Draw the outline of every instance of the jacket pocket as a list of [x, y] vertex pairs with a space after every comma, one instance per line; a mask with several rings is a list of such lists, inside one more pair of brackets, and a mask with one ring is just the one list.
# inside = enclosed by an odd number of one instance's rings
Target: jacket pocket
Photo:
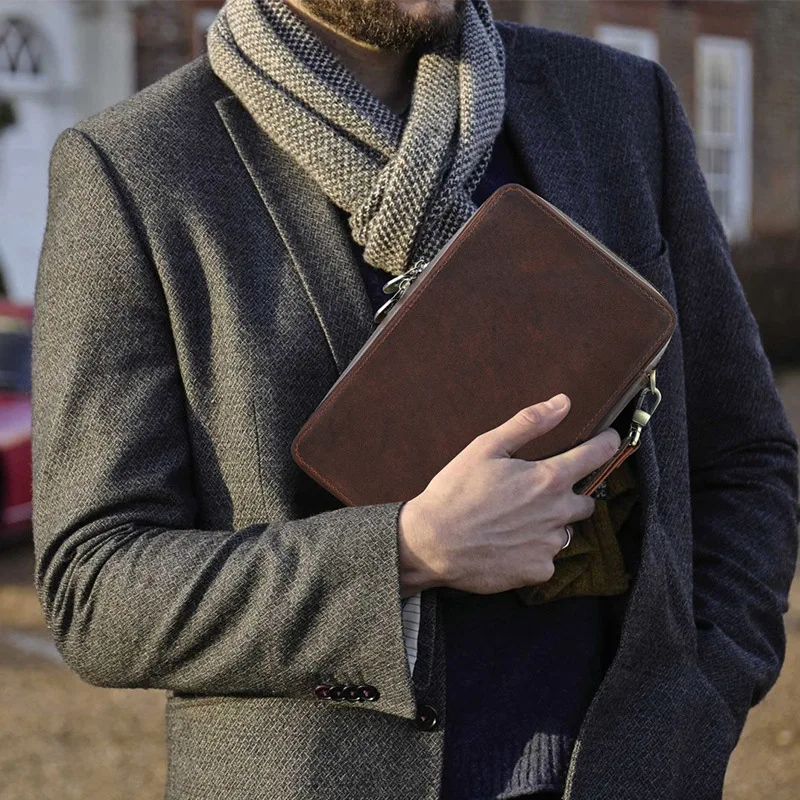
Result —
[[737, 738], [734, 720], [725, 702], [693, 660], [681, 660], [665, 651], [635, 665], [621, 662], [602, 686], [584, 724], [582, 753], [575, 766], [573, 797], [594, 796], [594, 788], [613, 766], [615, 778], [626, 790], [620, 797], [656, 800], [720, 800], [727, 766]]
[[669, 246], [667, 241], [662, 235], [660, 238], [642, 250], [635, 256], [629, 259], [625, 259], [630, 266], [645, 277], [649, 274], [657, 273], [664, 263], [669, 262]]

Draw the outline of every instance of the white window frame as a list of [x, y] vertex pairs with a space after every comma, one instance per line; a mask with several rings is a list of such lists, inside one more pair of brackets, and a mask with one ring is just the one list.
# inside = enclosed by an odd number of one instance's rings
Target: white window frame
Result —
[[657, 33], [647, 28], [632, 26], [612, 24], [600, 24], [595, 27], [594, 38], [599, 41], [616, 48], [658, 62], [659, 52], [659, 45]]
[[[729, 199], [728, 208], [715, 208], [730, 241], [746, 239], [750, 233], [752, 198], [752, 129], [753, 125], [752, 68], [752, 49], [749, 41], [739, 38], [704, 34], [695, 38], [695, 118], [694, 133], [707, 184], [712, 195], [718, 184], [724, 183], [724, 179], [707, 171], [703, 154], [710, 148], [723, 145], [731, 151], [729, 177], [726, 188]], [[732, 107], [730, 111], [734, 129], [729, 133], [711, 130], [710, 110], [714, 89], [709, 85], [707, 65], [710, 57], [720, 56], [730, 61], [732, 66]]]
[[0, 25], [12, 22], [19, 22], [28, 28], [38, 41], [38, 45], [41, 51], [43, 61], [42, 70], [37, 74], [26, 72], [12, 72], [5, 70], [0, 70], [0, 91], [13, 95], [25, 92], [42, 92], [49, 89], [52, 85], [53, 65], [53, 53], [46, 36], [37, 21], [23, 14], [11, 13], [0, 13]]

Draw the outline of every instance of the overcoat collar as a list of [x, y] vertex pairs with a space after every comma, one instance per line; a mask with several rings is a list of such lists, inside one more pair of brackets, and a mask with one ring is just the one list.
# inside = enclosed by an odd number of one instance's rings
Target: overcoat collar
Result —
[[[231, 92], [214, 103], [224, 124], [293, 261], [326, 338], [340, 375], [375, 328], [372, 309], [350, 241], [350, 235], [336, 208], [298, 164], [257, 126], [250, 114]], [[598, 216], [588, 178], [581, 144], [577, 137], [572, 115], [546, 58], [522, 41], [521, 28], [501, 23], [497, 25], [507, 52], [505, 122], [525, 175], [525, 184], [598, 236]], [[331, 238], [332, 229], [341, 234]]]

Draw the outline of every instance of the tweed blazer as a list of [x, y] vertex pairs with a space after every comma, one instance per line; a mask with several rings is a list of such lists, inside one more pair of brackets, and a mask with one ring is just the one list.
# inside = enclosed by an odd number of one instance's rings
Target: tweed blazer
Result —
[[[417, 662], [411, 677], [404, 649], [398, 575], [397, 518], [401, 503], [346, 508], [305, 475], [290, 458], [290, 441], [374, 328], [369, 301], [337, 210], [293, 160], [259, 129], [202, 55], [131, 97], [64, 130], [51, 149], [48, 217], [35, 291], [33, 371], [33, 505], [37, 588], [50, 630], [67, 664], [93, 685], [167, 689], [168, 798], [435, 800], [438, 796], [446, 715], [442, 637], [435, 588], [423, 592]], [[571, 760], [565, 796], [571, 800], [707, 800], [720, 797], [725, 768], [748, 711], [774, 684], [784, 655], [783, 613], [796, 558], [798, 507], [797, 446], [696, 159], [691, 128], [664, 68], [585, 38], [520, 24], [497, 22], [508, 56], [507, 121], [531, 187], [571, 216], [640, 271], [675, 306], [680, 322], [657, 373], [663, 400], [632, 459], [642, 490], [640, 536], [627, 553], [635, 578], [621, 606], [617, 654], [585, 717]], [[338, 702], [316, 696], [314, 687], [325, 682], [374, 685], [378, 700]], [[416, 721], [420, 703], [435, 708], [440, 723], [430, 729]]]

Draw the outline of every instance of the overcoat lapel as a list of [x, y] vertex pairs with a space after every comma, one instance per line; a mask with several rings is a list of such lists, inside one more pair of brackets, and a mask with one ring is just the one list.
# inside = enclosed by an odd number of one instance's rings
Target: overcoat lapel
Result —
[[525, 185], [550, 202], [600, 239], [601, 232], [593, 184], [593, 174], [587, 167], [583, 148], [578, 138], [573, 117], [547, 58], [543, 55], [520, 45], [517, 29], [503, 26], [499, 29], [506, 46], [508, 57], [506, 88], [506, 126], [526, 179]]
[[371, 305], [353, 251], [348, 232], [340, 217], [338, 210], [301, 166], [258, 127], [251, 115], [232, 93], [215, 102], [224, 124], [289, 253], [325, 336], [338, 371], [342, 372], [374, 329]]

